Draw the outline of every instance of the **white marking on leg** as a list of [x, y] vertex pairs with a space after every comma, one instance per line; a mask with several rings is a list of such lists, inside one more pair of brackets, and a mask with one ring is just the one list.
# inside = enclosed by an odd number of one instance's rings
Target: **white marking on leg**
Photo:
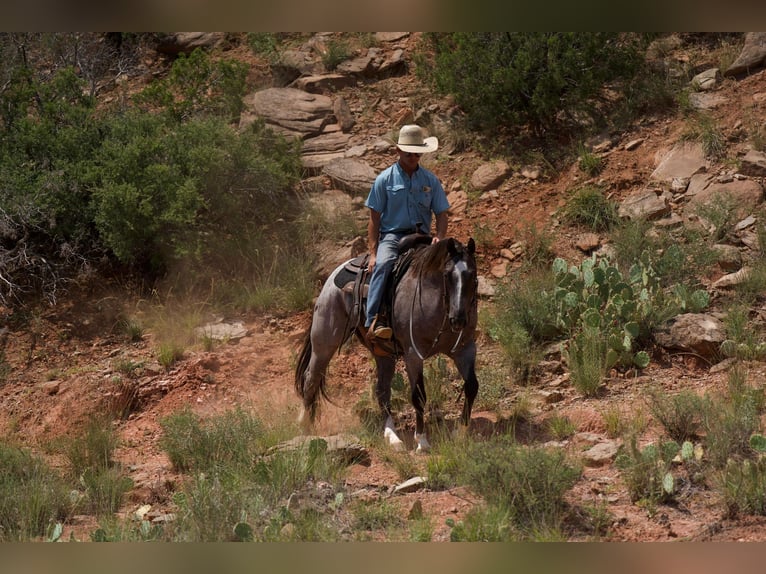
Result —
[[389, 415], [386, 420], [384, 430], [384, 437], [393, 450], [398, 451], [404, 450], [404, 443], [399, 438], [394, 429], [394, 423], [392, 417]]
[[427, 438], [426, 433], [420, 434], [419, 435], [416, 431], [415, 435], [415, 439], [418, 445], [416, 449], [416, 454], [424, 454], [430, 452], [431, 446]]

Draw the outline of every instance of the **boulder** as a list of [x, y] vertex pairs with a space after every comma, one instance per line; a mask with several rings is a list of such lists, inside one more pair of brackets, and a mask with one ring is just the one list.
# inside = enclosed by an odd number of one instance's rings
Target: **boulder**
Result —
[[352, 158], [339, 158], [329, 162], [322, 168], [322, 173], [329, 176], [335, 186], [349, 192], [353, 195], [361, 195], [365, 197], [368, 195], [377, 175], [376, 171], [368, 164], [364, 161]]
[[712, 315], [701, 313], [688, 313], [679, 315], [665, 323], [662, 327], [655, 331], [654, 336], [657, 343], [665, 348], [692, 352], [706, 358], [715, 358], [719, 350], [720, 344], [726, 339], [726, 332], [724, 324], [719, 319]]
[[650, 180], [657, 181], [671, 181], [675, 178], [689, 178], [698, 173], [703, 172], [707, 169], [708, 165], [702, 146], [698, 143], [683, 142], [675, 146], [662, 158], [657, 167], [650, 176]]
[[639, 219], [644, 218], [650, 220], [657, 219], [668, 215], [671, 211], [670, 205], [663, 195], [658, 195], [656, 191], [652, 189], [645, 189], [628, 197], [618, 206], [618, 216], [624, 219]]
[[743, 48], [738, 57], [727, 69], [724, 73], [724, 76], [737, 76], [750, 73], [766, 65], [766, 32], [748, 32], [745, 36], [745, 42]]
[[766, 176], [766, 153], [755, 150], [749, 150], [741, 160], [740, 173], [744, 175], [758, 177], [762, 177]]
[[320, 135], [334, 117], [333, 102], [330, 97], [319, 94], [311, 94], [295, 88], [269, 88], [252, 93], [244, 98], [245, 109], [240, 122], [241, 127], [250, 123], [254, 120], [254, 116], [260, 117], [271, 127], [284, 135], [297, 137], [303, 139]]
[[501, 160], [483, 164], [475, 170], [471, 177], [471, 186], [478, 191], [486, 191], [495, 188], [507, 178], [511, 174], [512, 170], [506, 162]]

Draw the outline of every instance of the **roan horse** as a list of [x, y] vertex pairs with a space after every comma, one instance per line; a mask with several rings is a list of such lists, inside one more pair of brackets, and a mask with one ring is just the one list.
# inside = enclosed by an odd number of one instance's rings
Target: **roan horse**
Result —
[[[475, 258], [475, 243], [471, 237], [466, 245], [451, 237], [431, 245], [429, 236], [409, 236], [401, 239], [400, 254], [404, 245], [411, 245], [411, 262], [395, 286], [389, 316], [393, 333], [394, 353], [386, 356], [374, 353], [377, 368], [376, 399], [385, 418], [384, 435], [390, 446], [398, 451], [405, 447], [395, 432], [391, 406], [391, 384], [398, 356], [403, 358], [411, 390], [411, 401], [416, 413], [416, 429], [417, 453], [430, 450], [424, 426], [424, 412], [426, 397], [423, 373], [424, 360], [439, 353], [447, 355], [453, 360], [463, 380], [464, 402], [461, 421], [465, 429], [469, 424], [473, 402], [478, 392], [478, 381], [475, 373], [477, 309], [477, 272]], [[337, 286], [335, 278], [344, 268], [347, 262], [337, 267], [326, 281], [315, 304], [311, 325], [299, 356], [295, 374], [295, 388], [303, 403], [300, 420], [306, 433], [316, 418], [320, 396], [327, 398], [325, 390], [326, 369], [334, 353], [355, 333], [360, 341], [372, 352], [373, 348], [365, 336], [363, 306], [355, 305], [351, 294]]]

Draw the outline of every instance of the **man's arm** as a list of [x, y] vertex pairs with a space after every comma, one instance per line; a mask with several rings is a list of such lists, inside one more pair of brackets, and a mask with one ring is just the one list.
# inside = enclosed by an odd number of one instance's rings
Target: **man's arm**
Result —
[[431, 242], [435, 243], [445, 238], [446, 236], [448, 224], [448, 214], [446, 210], [436, 215], [435, 219], [436, 225], [436, 235]]

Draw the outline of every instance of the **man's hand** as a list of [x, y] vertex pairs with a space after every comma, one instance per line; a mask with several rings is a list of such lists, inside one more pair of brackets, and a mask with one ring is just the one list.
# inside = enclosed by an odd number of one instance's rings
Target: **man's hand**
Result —
[[376, 259], [376, 254], [373, 250], [373, 252], [371, 252], [368, 260], [368, 264], [367, 268], [368, 272], [372, 272], [374, 268]]

